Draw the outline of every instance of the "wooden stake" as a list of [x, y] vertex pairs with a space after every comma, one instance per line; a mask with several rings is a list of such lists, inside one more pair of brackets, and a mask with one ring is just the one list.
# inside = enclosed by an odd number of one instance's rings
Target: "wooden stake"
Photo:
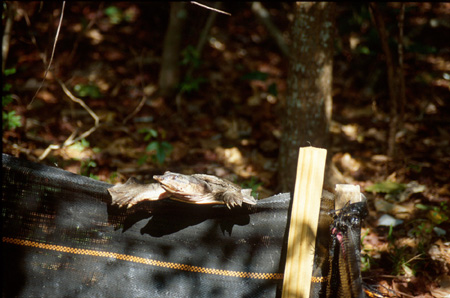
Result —
[[282, 298], [296, 298], [300, 297], [305, 298], [309, 297], [313, 265], [315, 246], [315, 241], [318, 223], [326, 157], [327, 152], [325, 149], [310, 147], [300, 148], [298, 162], [297, 173], [291, 215], [289, 231], [287, 254], [284, 276]]
[[335, 204], [335, 209], [338, 210], [344, 207], [344, 206], [347, 202], [354, 203], [360, 202], [361, 200], [360, 186], [358, 185], [344, 184], [337, 184], [335, 188], [336, 199]]

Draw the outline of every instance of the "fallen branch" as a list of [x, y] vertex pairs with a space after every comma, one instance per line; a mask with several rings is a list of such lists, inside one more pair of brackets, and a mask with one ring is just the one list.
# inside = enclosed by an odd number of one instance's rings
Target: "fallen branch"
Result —
[[126, 116], [122, 122], [124, 125], [130, 119], [136, 115], [142, 108], [147, 100], [147, 97], [144, 93], [141, 100], [137, 106], [133, 111], [134, 112], [130, 113], [127, 117]]
[[274, 39], [281, 51], [286, 57], [290, 57], [290, 51], [288, 46], [283, 36], [281, 31], [274, 25], [270, 17], [269, 13], [260, 2], [253, 2], [251, 7], [253, 12], [257, 17], [261, 23], [265, 26], [268, 32]]
[[60, 18], [56, 33], [52, 51], [49, 63], [48, 64], [47, 68], [44, 74], [44, 76], [40, 85], [38, 89], [32, 99], [28, 107], [30, 107], [36, 97], [38, 93], [41, 89], [44, 83], [51, 66], [53, 60], [57, 42], [59, 36], [60, 30], [62, 23], [64, 13], [65, 5], [65, 1], [63, 1], [62, 6]]
[[210, 7], [200, 3], [193, 1], [191, 1], [191, 3], [205, 8], [216, 12], [231, 16], [231, 14], [227, 12], [220, 10], [216, 8]]
[[97, 115], [86, 105], [82, 99], [75, 97], [61, 80], [57, 79], [56, 79], [61, 86], [66, 95], [73, 101], [81, 105], [91, 116], [95, 121], [95, 122], [96, 127], [99, 123], [99, 119]]
[[74, 131], [65, 142], [61, 145], [49, 145], [39, 157], [39, 161], [43, 159], [51, 152], [49, 151], [59, 149], [69, 146], [78, 141], [87, 137], [95, 131], [100, 125], [99, 118], [84, 102], [82, 99], [75, 97], [61, 80], [57, 79], [57, 81], [60, 85], [67, 96], [73, 101], [77, 103], [83, 107], [91, 116], [95, 122], [94, 126], [89, 129], [82, 134], [75, 138], [77, 131]]
[[[73, 101], [81, 105], [91, 116], [94, 119], [95, 123], [93, 127], [79, 136], [75, 138], [77, 134], [78, 130], [74, 131], [66, 140], [62, 145], [57, 145], [55, 144], [49, 145], [39, 157], [38, 159], [42, 160], [49, 154], [51, 150], [55, 150], [69, 146], [78, 141], [87, 137], [95, 131], [99, 126], [99, 117], [79, 98], [75, 97], [61, 80], [57, 78], [57, 82], [59, 83], [63, 90], [66, 95]], [[53, 46], [51, 57], [45, 72], [44, 77], [39, 87], [28, 106], [29, 107], [32, 103], [42, 87], [49, 72], [54, 57], [56, 46], [62, 23], [64, 13], [65, 5], [65, 0], [62, 5], [61, 13], [59, 22]], [[27, 25], [31, 28], [31, 23], [28, 16], [24, 10], [24, 15]], [[38, 50], [38, 46], [34, 36], [32, 36], [32, 41]], [[46, 57], [42, 53], [41, 58], [46, 65]]]

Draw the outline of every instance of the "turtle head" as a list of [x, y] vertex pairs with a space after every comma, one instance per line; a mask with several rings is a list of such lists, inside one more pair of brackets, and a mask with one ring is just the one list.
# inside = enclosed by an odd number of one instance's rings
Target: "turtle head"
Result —
[[190, 196], [203, 195], [210, 192], [210, 188], [208, 184], [203, 181], [191, 176], [167, 171], [162, 175], [154, 175], [153, 178], [160, 183], [163, 188], [170, 193], [185, 196]]

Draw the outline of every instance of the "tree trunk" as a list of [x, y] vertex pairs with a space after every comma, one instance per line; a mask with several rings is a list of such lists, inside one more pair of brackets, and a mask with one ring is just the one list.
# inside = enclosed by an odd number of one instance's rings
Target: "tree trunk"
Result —
[[294, 19], [291, 29], [292, 42], [290, 67], [288, 75], [288, 87], [286, 99], [286, 111], [283, 124], [283, 135], [281, 140], [279, 162], [279, 182], [280, 190], [284, 192], [288, 191], [292, 193], [294, 189], [295, 178], [299, 147], [311, 145], [317, 147], [328, 148], [329, 142], [329, 124], [331, 120], [332, 102], [332, 77], [334, 18], [335, 3], [323, 2], [297, 2], [295, 6]]
[[174, 95], [175, 92], [180, 80], [180, 49], [182, 33], [187, 15], [186, 2], [171, 2], [170, 16], [169, 25], [164, 40], [162, 56], [161, 68], [159, 76], [159, 94], [163, 96], [169, 96]]

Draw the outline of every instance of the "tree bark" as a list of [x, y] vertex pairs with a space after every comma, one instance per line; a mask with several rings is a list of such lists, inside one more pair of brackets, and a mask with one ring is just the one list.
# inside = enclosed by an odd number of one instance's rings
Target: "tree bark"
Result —
[[311, 145], [317, 147], [328, 148], [329, 142], [329, 125], [331, 120], [332, 104], [332, 77], [334, 18], [335, 3], [323, 2], [297, 2], [295, 6], [294, 19], [291, 29], [292, 42], [290, 66], [288, 77], [288, 86], [286, 100], [286, 110], [283, 125], [283, 135], [281, 140], [279, 160], [279, 185], [282, 192], [289, 191], [293, 194], [299, 147]]
[[169, 25], [164, 40], [162, 56], [161, 68], [159, 76], [159, 94], [163, 96], [169, 96], [174, 95], [175, 92], [180, 80], [180, 69], [179, 65], [181, 41], [182, 33], [187, 15], [186, 2], [171, 2], [170, 16]]

